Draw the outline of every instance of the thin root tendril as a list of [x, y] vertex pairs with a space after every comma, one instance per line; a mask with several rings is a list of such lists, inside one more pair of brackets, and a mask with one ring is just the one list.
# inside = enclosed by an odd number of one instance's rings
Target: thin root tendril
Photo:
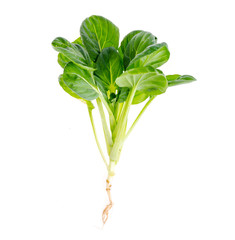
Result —
[[107, 178], [106, 183], [106, 189], [108, 196], [109, 200], [109, 204], [107, 205], [103, 211], [102, 218], [103, 224], [105, 224], [108, 219], [108, 215], [111, 208], [112, 208], [113, 204], [111, 197], [111, 186], [112, 186]]

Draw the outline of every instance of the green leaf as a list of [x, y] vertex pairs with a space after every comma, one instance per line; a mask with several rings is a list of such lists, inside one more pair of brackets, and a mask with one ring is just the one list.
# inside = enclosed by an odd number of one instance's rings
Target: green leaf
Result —
[[[61, 67], [64, 68], [67, 63], [71, 61], [70, 59], [66, 57], [61, 53], [59, 53], [58, 56], [58, 62]], [[74, 41], [71, 43], [78, 44], [83, 47], [84, 47], [83, 43], [82, 42], [81, 37], [78, 38]]]
[[164, 75], [163, 71], [159, 69], [156, 69], [157, 72]]
[[68, 62], [71, 62], [69, 61], [71, 60], [66, 57], [61, 53], [59, 53], [58, 56], [58, 62], [61, 67], [64, 68]]
[[66, 85], [74, 92], [81, 97], [87, 100], [91, 100], [95, 99], [99, 96], [98, 91], [93, 78], [93, 73], [84, 69], [80, 68], [75, 64], [71, 62], [65, 66], [64, 71], [63, 78]]
[[117, 49], [119, 44], [119, 30], [112, 22], [105, 18], [100, 16], [96, 16], [94, 15], [90, 17], [85, 19], [82, 24], [80, 30], [80, 34], [83, 42], [90, 56], [93, 61], [96, 61], [97, 57], [104, 48], [109, 47], [113, 47]]
[[155, 44], [148, 47], [142, 52], [137, 55], [136, 56], [130, 63], [127, 69], [136, 68], [138, 67], [151, 66], [155, 68], [157, 68], [167, 62], [170, 56], [170, 52], [169, 51], [166, 43], [163, 43], [159, 44]]
[[101, 84], [102, 80], [101, 79], [100, 80], [98, 76], [94, 75], [94, 77], [96, 84], [98, 87], [103, 96], [106, 101], [107, 102], [108, 102], [108, 98], [106, 89], [105, 89], [103, 84]]
[[129, 88], [124, 88], [126, 87], [122, 88], [119, 88], [118, 93], [117, 100], [118, 98], [117, 102], [120, 103], [125, 102], [129, 93]]
[[71, 43], [77, 44], [81, 45], [79, 46], [85, 47], [82, 41], [81, 37], [78, 38]]
[[124, 37], [118, 50], [119, 50], [120, 55], [123, 57], [124, 54], [127, 46], [130, 40], [137, 34], [144, 31], [139, 30], [136, 30], [134, 31], [133, 31], [128, 34]]
[[65, 83], [63, 79], [63, 75], [61, 74], [59, 77], [59, 83], [60, 85], [64, 90], [66, 92], [73, 97], [80, 100], [82, 102], [86, 104], [87, 104], [90, 109], [94, 109], [94, 105], [92, 104], [93, 103], [82, 98], [74, 92], [73, 91], [73, 90], [68, 87]]
[[156, 37], [153, 35], [151, 33], [142, 31], [134, 36], [129, 42], [124, 53], [124, 58], [123, 58], [125, 70], [127, 68], [131, 60], [135, 58], [135, 56], [143, 51], [149, 46], [156, 43]]
[[78, 44], [71, 43], [67, 40], [65, 38], [59, 37], [55, 39], [54, 39], [52, 43], [53, 48], [57, 51], [65, 56], [65, 57], [79, 66], [85, 69], [92, 71], [94, 71], [94, 69], [92, 67], [92, 63], [89, 56], [87, 52], [83, 47]]
[[150, 95], [154, 95], [158, 94], [163, 93], [166, 91], [168, 84], [167, 86], [167, 81], [165, 76], [157, 72], [154, 68], [150, 67], [140, 67], [142, 68], [137, 68], [129, 70], [125, 72], [119, 77], [117, 78], [116, 83], [119, 87], [127, 87], [131, 89], [133, 87], [140, 91]]
[[97, 77], [98, 75], [97, 81], [99, 81], [99, 84], [103, 86], [106, 91], [110, 91], [110, 93], [115, 93], [117, 87], [115, 83], [116, 78], [121, 75], [123, 71], [123, 67], [122, 60], [119, 54], [116, 49], [112, 47], [108, 47], [108, 48], [103, 49], [99, 56], [98, 56], [96, 64], [96, 69], [97, 69], [94, 73]]
[[146, 100], [149, 96], [150, 95], [144, 92], [138, 91], [137, 90], [133, 99], [132, 104], [138, 104]]
[[168, 86], [174, 86], [182, 84], [189, 83], [197, 80], [192, 76], [188, 75], [180, 75], [176, 74], [174, 75], [167, 75], [166, 77], [168, 81]]

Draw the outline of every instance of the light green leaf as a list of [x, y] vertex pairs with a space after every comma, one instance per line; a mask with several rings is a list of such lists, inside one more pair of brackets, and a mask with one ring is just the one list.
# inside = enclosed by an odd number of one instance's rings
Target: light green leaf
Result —
[[116, 49], [112, 47], [108, 47], [108, 48], [103, 49], [99, 56], [98, 56], [96, 64], [96, 68], [97, 70], [93, 73], [98, 76], [97, 81], [99, 81], [99, 84], [104, 86], [105, 91], [110, 91], [110, 93], [115, 93], [117, 87], [115, 83], [116, 78], [121, 75], [123, 71], [123, 67], [122, 60], [119, 54]]
[[137, 55], [136, 56], [130, 63], [127, 69], [136, 68], [138, 67], [151, 66], [155, 68], [157, 68], [164, 64], [166, 62], [167, 62], [170, 56], [170, 52], [169, 51], [166, 43], [163, 43], [159, 44], [155, 44], [148, 47], [142, 52]]
[[63, 79], [63, 75], [61, 74], [59, 77], [59, 83], [60, 85], [64, 90], [66, 92], [73, 97], [80, 100], [82, 102], [86, 104], [87, 104], [90, 109], [94, 109], [94, 104], [93, 106], [92, 102], [89, 101], [82, 98], [74, 92], [73, 91], [73, 90], [68, 87], [65, 83]]
[[65, 57], [79, 66], [85, 69], [92, 71], [94, 70], [92, 67], [92, 63], [89, 56], [87, 52], [83, 47], [78, 44], [71, 43], [67, 40], [65, 38], [59, 37], [55, 39], [54, 39], [52, 43], [53, 48], [57, 51], [65, 56]]
[[174, 86], [182, 84], [189, 83], [197, 80], [192, 76], [188, 75], [180, 75], [176, 74], [174, 75], [167, 75], [166, 77], [168, 81], [168, 86]]
[[81, 45], [79, 46], [85, 47], [82, 41], [81, 37], [78, 38], [71, 43], [77, 44]]
[[139, 30], [136, 30], [134, 31], [133, 31], [128, 34], [124, 37], [118, 50], [121, 56], [123, 57], [124, 54], [127, 46], [130, 40], [137, 34], [144, 31]]
[[132, 104], [138, 104], [146, 100], [149, 96], [150, 95], [144, 92], [138, 91], [137, 90], [133, 99]]
[[131, 60], [135, 58], [135, 56], [143, 51], [149, 46], [156, 43], [156, 37], [153, 35], [151, 33], [142, 31], [134, 36], [129, 42], [124, 53], [124, 58], [123, 58], [125, 70], [127, 68]]
[[166, 91], [168, 84], [167, 86], [167, 81], [165, 76], [157, 72], [154, 68], [150, 67], [140, 67], [142, 68], [137, 68], [129, 70], [125, 72], [120, 76], [117, 78], [116, 83], [119, 87], [126, 87], [130, 88], [130, 89], [134, 87], [135, 89], [150, 95], [154, 95], [158, 94], [163, 93]]
[[66, 57], [61, 53], [59, 53], [58, 56], [58, 60], [57, 60], [60, 66], [63, 68], [65, 67], [67, 63], [71, 61], [71, 60]]
[[85, 19], [82, 24], [80, 30], [80, 34], [83, 42], [92, 60], [95, 61], [97, 57], [104, 48], [109, 47], [113, 47], [117, 49], [119, 44], [119, 30], [112, 22], [105, 18], [100, 16], [96, 16], [94, 15], [90, 17]]
[[93, 78], [93, 73], [79, 67], [75, 64], [71, 62], [65, 66], [64, 71], [63, 78], [66, 85], [74, 92], [81, 97], [87, 100], [91, 100], [95, 99], [99, 96], [98, 91]]

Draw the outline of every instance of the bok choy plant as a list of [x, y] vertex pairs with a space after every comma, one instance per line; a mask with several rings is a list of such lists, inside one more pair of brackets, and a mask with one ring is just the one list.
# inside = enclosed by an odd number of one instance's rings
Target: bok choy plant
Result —
[[[115, 167], [119, 160], [123, 145], [126, 139], [146, 109], [155, 98], [166, 91], [168, 87], [191, 82], [197, 80], [189, 75], [166, 75], [158, 68], [168, 61], [170, 54], [167, 43], [157, 43], [157, 37], [149, 32], [138, 30], [133, 31], [126, 35], [119, 45], [119, 28], [107, 19], [103, 17], [93, 15], [82, 22], [80, 29], [80, 37], [71, 42], [61, 37], [54, 39], [52, 43], [53, 48], [59, 52], [58, 57], [58, 62], [63, 69], [63, 73], [59, 77], [59, 83], [64, 90], [73, 97], [86, 104], [94, 135], [98, 148], [107, 170], [106, 190], [108, 194], [109, 203], [104, 210], [102, 215], [103, 223], [107, 221], [109, 211], [113, 204], [110, 192], [112, 179], [115, 174]], [[94, 108], [93, 101], [95, 99], [100, 115], [107, 149], [108, 161], [100, 145], [96, 131], [92, 112]], [[129, 129], [127, 129], [128, 114], [132, 105], [141, 103], [146, 101], [146, 103]], [[106, 114], [109, 118], [107, 121]]]

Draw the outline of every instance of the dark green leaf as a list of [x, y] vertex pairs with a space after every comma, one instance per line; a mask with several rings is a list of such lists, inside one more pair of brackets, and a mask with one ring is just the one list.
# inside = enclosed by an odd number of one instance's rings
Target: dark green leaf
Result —
[[157, 72], [164, 75], [163, 71], [159, 69], [156, 69]]
[[[58, 62], [61, 67], [64, 68], [67, 63], [71, 61], [71, 60], [66, 57], [61, 53], [59, 53], [58, 56]], [[82, 42], [81, 37], [78, 38], [74, 41], [71, 43], [78, 44], [83, 47], [84, 47], [83, 43]]]
[[166, 77], [168, 81], [168, 86], [174, 86], [182, 84], [189, 83], [197, 80], [192, 76], [188, 75], [180, 75], [176, 74], [174, 75], [167, 75]]
[[131, 88], [135, 87], [136, 89], [149, 95], [154, 95], [162, 93], [166, 91], [168, 84], [167, 86], [167, 81], [165, 76], [157, 72], [154, 68], [150, 67], [140, 67], [142, 68], [137, 68], [129, 70], [125, 72], [120, 76], [117, 78], [116, 82], [119, 87], [127, 87], [131, 89]]
[[134, 36], [129, 42], [124, 53], [124, 57], [123, 62], [124, 60], [124, 64], [125, 70], [129, 64], [131, 60], [135, 58], [135, 56], [143, 51], [149, 46], [156, 43], [156, 37], [153, 35], [151, 33], [142, 31]]
[[83, 47], [78, 44], [71, 43], [67, 40], [65, 38], [59, 37], [52, 42], [52, 46], [53, 46], [55, 50], [63, 54], [65, 57], [79, 66], [85, 69], [93, 71], [94, 70], [92, 67], [92, 63], [89, 56], [87, 52]]
[[115, 103], [116, 101], [116, 97], [117, 97], [115, 93], [111, 93], [109, 99], [109, 100], [111, 103]]
[[136, 56], [130, 63], [127, 69], [142, 67], [147, 66], [151, 66], [155, 68], [157, 68], [164, 64], [166, 62], [167, 62], [170, 56], [170, 52], [169, 51], [166, 43], [163, 43], [159, 44], [155, 44], [148, 47], [142, 52], [137, 55]]
[[117, 102], [121, 103], [125, 101], [126, 100], [129, 93], [129, 88], [124, 88], [126, 87], [122, 88], [119, 88], [118, 93], [118, 98]]
[[60, 85], [64, 90], [66, 92], [73, 97], [80, 100], [82, 102], [88, 105], [89, 108], [94, 109], [94, 105], [92, 104], [93, 103], [82, 98], [74, 92], [73, 91], [73, 90], [68, 87], [65, 83], [63, 79], [63, 75], [60, 75], [59, 78], [59, 83]]
[[117, 87], [115, 83], [116, 78], [121, 75], [123, 71], [123, 67], [121, 58], [119, 54], [116, 49], [112, 47], [108, 47], [108, 48], [103, 49], [99, 56], [98, 57], [96, 64], [96, 68], [97, 70], [93, 73], [98, 76], [97, 81], [99, 81], [99, 84], [103, 86], [106, 91], [110, 91], [110, 93], [115, 93]]
[[82, 24], [80, 30], [81, 37], [84, 44], [92, 60], [95, 61], [97, 57], [104, 48], [109, 47], [113, 47], [117, 49], [119, 44], [119, 30], [112, 22], [105, 18], [100, 16], [94, 16], [94, 15], [90, 17], [85, 19]]
[[103, 84], [101, 84], [102, 80], [101, 79], [100, 80], [98, 76], [94, 75], [94, 77], [96, 84], [97, 85], [105, 100], [108, 102], [108, 98], [106, 89], [105, 89]]
[[99, 95], [93, 77], [93, 73], [79, 67], [75, 64], [71, 62], [65, 66], [64, 71], [63, 78], [66, 85], [78, 95], [83, 98], [87, 100], [91, 100], [96, 99]]
[[137, 34], [144, 31], [139, 30], [136, 30], [134, 31], [133, 31], [128, 34], [124, 37], [118, 50], [119, 50], [120, 55], [123, 57], [124, 54], [127, 46], [130, 40]]

